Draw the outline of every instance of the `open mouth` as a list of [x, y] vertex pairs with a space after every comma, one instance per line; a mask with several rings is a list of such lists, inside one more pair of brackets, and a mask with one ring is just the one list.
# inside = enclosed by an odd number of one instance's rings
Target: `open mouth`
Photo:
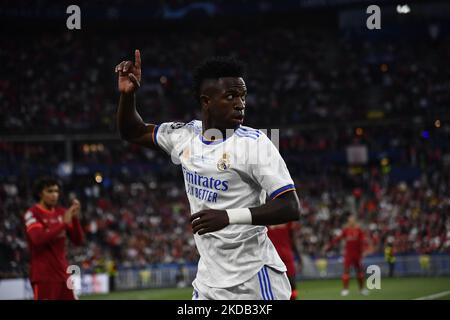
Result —
[[233, 120], [237, 122], [242, 123], [244, 119], [244, 116], [241, 114], [237, 115], [235, 115], [232, 117], [232, 121]]

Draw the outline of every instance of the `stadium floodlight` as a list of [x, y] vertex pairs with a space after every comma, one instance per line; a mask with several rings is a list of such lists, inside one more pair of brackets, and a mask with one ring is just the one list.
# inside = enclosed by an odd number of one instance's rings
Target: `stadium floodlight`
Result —
[[411, 9], [410, 8], [407, 4], [403, 5], [397, 5], [397, 13], [402, 14], [406, 14], [410, 13]]

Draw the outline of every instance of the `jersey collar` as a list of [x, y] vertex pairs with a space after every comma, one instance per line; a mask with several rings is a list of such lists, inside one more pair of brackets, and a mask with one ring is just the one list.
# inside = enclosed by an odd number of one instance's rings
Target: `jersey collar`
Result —
[[[198, 135], [201, 142], [206, 145], [214, 145], [219, 144], [225, 141], [226, 141], [227, 137], [224, 138], [226, 139], [222, 139], [210, 140], [204, 137], [202, 132]], [[240, 128], [240, 126], [233, 131], [233, 135], [235, 134], [236, 130]], [[230, 138], [232, 136], [231, 134]]]
[[55, 212], [55, 208], [54, 208], [51, 210], [49, 210], [45, 208], [41, 205], [40, 204], [36, 204], [37, 208], [43, 212], [48, 214], [53, 213]]

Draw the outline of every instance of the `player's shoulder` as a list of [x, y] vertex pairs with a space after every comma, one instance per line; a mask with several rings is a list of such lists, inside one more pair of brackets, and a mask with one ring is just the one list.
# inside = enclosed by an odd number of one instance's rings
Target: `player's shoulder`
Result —
[[39, 206], [36, 205], [38, 204], [34, 204], [34, 205], [28, 208], [23, 214], [24, 218], [26, 219], [30, 217], [40, 213], [41, 211], [39, 207]]
[[264, 132], [260, 130], [247, 126], [242, 126], [241, 124], [235, 131], [235, 133], [236, 137], [250, 141], [259, 141], [268, 139], [268, 138]]
[[30, 219], [34, 217], [36, 213], [35, 208], [34, 210], [34, 206], [29, 208], [22, 214], [22, 215], [25, 221]]
[[188, 122], [165, 122], [158, 126], [158, 130], [159, 132], [170, 133], [174, 133], [172, 132], [185, 134], [186, 132], [195, 133], [200, 133], [202, 130], [202, 122], [198, 120], [192, 120]]
[[185, 124], [185, 128], [193, 132], [194, 133], [198, 134], [202, 132], [202, 121], [193, 119], [189, 122]]
[[38, 206], [36, 205], [32, 205], [34, 206], [29, 207], [22, 215], [23, 220], [27, 226], [38, 221], [40, 218], [40, 212], [41, 212]]

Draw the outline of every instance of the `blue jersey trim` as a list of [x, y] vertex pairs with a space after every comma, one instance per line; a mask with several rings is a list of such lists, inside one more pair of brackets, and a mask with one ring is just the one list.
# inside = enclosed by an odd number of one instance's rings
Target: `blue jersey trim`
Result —
[[160, 125], [158, 125], [154, 128], [153, 133], [153, 138], [155, 145], [159, 146], [159, 145], [157, 141], [157, 133], [159, 129]]
[[[219, 144], [227, 140], [230, 137], [225, 137], [225, 139], [218, 139], [213, 141], [207, 140], [200, 132], [199, 137], [200, 141], [204, 144], [207, 145], [212, 145]], [[235, 129], [233, 132], [233, 136], [236, 132], [237, 133]]]
[[264, 266], [261, 270], [262, 277], [265, 291], [265, 294], [267, 298], [267, 300], [272, 300], [270, 294], [269, 295], [268, 284], [268, 278], [267, 280], [264, 270]]
[[252, 133], [262, 134], [261, 131], [260, 131], [256, 129], [248, 129], [241, 126], [241, 127], [238, 128], [239, 131], [239, 129], [247, 132]]
[[241, 132], [237, 131], [235, 131], [235, 134], [240, 137], [244, 137], [249, 138], [255, 140], [258, 138], [252, 135], [246, 134], [245, 134]]
[[224, 139], [219, 139], [211, 141], [204, 138], [202, 134], [199, 134], [199, 138], [202, 143], [206, 145], [212, 145], [219, 144], [225, 141]]
[[268, 300], [268, 297], [267, 299], [266, 294], [263, 286], [262, 279], [262, 269], [258, 272], [257, 276], [258, 275], [259, 282], [260, 286], [260, 290], [262, 295], [263, 300]]
[[264, 272], [267, 279], [269, 291], [270, 296], [271, 300], [274, 300], [274, 298], [271, 286], [270, 279], [268, 273], [267, 268], [268, 267], [264, 266]]
[[238, 132], [242, 134], [242, 135], [246, 135], [250, 136], [259, 137], [260, 135], [259, 133], [255, 132], [245, 131], [241, 128], [240, 128], [236, 130]]
[[278, 189], [273, 192], [269, 196], [270, 199], [274, 199], [275, 198], [281, 194], [288, 191], [295, 190], [295, 185], [291, 184], [290, 184], [288, 185], [287, 185]]

